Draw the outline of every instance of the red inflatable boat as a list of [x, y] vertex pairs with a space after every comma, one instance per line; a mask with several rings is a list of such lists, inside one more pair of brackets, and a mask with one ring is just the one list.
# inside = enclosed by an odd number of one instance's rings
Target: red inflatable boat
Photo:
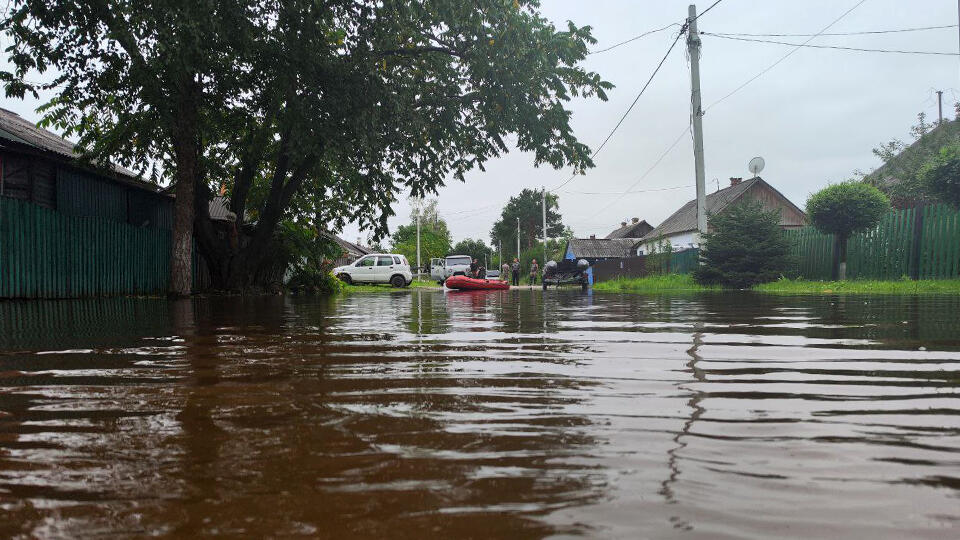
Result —
[[461, 275], [457, 275], [447, 278], [444, 284], [447, 288], [461, 290], [504, 290], [509, 289], [510, 285], [505, 281], [473, 278]]

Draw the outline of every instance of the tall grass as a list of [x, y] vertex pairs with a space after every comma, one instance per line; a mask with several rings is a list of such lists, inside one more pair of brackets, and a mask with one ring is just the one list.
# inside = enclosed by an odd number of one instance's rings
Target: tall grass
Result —
[[695, 291], [718, 290], [717, 286], [705, 286], [695, 283], [689, 274], [666, 274], [664, 275], [653, 275], [641, 278], [623, 278], [595, 283], [592, 289], [602, 292], [624, 292], [651, 293], [673, 291]]

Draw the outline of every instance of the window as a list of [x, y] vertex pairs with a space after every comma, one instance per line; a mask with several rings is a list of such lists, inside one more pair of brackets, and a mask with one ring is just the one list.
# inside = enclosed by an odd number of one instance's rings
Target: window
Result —
[[376, 261], [376, 257], [365, 257], [356, 263], [356, 266], [361, 267], [371, 267], [375, 265]]
[[391, 266], [394, 264], [393, 259], [391, 256], [379, 256], [378, 259], [377, 266]]
[[446, 266], [465, 265], [470, 265], [473, 260], [469, 257], [448, 257], [446, 260]]
[[403, 264], [400, 257], [398, 256], [393, 256], [394, 262], [397, 264]]

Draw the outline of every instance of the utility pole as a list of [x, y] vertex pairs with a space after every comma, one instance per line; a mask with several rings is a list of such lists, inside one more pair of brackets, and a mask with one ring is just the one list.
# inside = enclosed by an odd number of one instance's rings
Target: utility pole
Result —
[[697, 229], [701, 235], [707, 233], [707, 222], [705, 206], [705, 174], [702, 123], [702, 114], [699, 61], [701, 41], [697, 29], [697, 13], [695, 4], [688, 7], [688, 33], [687, 42], [691, 68], [691, 81], [692, 93], [691, 98], [696, 184], [697, 216]]
[[942, 104], [942, 98], [943, 90], [937, 90], [936, 92], [938, 96], [938, 125], [942, 125], [943, 121]]
[[542, 186], [542, 216], [543, 238], [543, 259], [541, 260], [541, 264], [546, 264], [547, 256], [547, 236], [546, 213], [546, 191], [544, 186]]
[[416, 256], [417, 260], [417, 273], [419, 274], [421, 270], [421, 255], [420, 232], [421, 229], [420, 224], [420, 211], [418, 208], [416, 218], [417, 240], [416, 248], [417, 248]]
[[520, 219], [521, 218], [517, 217], [517, 257], [519, 261], [520, 255]]

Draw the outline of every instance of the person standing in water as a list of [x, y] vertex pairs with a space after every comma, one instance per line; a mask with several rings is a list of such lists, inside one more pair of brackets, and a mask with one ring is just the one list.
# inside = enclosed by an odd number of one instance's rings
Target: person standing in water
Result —
[[511, 266], [512, 281], [512, 285], [519, 286], [521, 266], [518, 258], [514, 258], [514, 260]]
[[539, 267], [536, 259], [533, 259], [531, 264], [530, 273], [530, 285], [536, 285], [538, 273], [539, 273]]
[[508, 281], [511, 271], [510, 265], [505, 261], [501, 264], [500, 273], [500, 279], [503, 281]]

